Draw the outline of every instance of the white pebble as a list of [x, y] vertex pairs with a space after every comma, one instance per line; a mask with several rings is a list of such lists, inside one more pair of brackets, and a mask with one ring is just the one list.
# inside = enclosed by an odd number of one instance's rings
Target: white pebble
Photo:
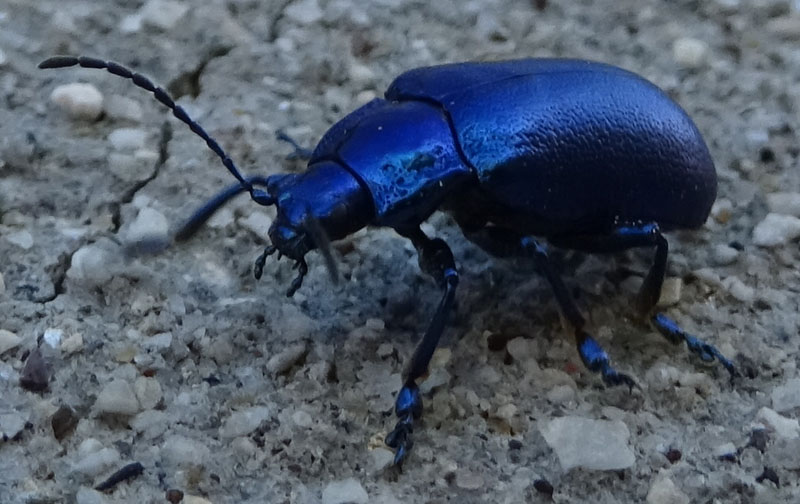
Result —
[[672, 47], [674, 60], [681, 66], [686, 68], [695, 69], [704, 66], [708, 58], [709, 47], [707, 43], [701, 40], [687, 37], [675, 40]]
[[132, 415], [138, 412], [140, 408], [134, 390], [127, 381], [119, 379], [115, 379], [104, 387], [98, 396], [95, 403], [95, 408], [97, 412], [115, 414]]
[[16, 347], [21, 343], [22, 339], [14, 333], [8, 330], [0, 329], [0, 356], [7, 351]]
[[26, 419], [16, 412], [4, 414], [0, 414], [0, 434], [3, 434], [0, 437], [13, 438], [19, 434], [25, 427]]
[[196, 467], [203, 466], [210, 456], [210, 450], [207, 446], [200, 442], [180, 435], [172, 435], [163, 442], [161, 450], [162, 458], [171, 465], [182, 467]]
[[138, 14], [131, 14], [123, 17], [118, 26], [121, 33], [124, 34], [138, 33], [142, 28], [143, 23], [142, 16]]
[[552, 404], [563, 405], [575, 401], [576, 397], [576, 393], [574, 388], [566, 384], [562, 384], [554, 387], [547, 392], [547, 398]]
[[181, 500], [181, 504], [214, 504], [209, 500], [199, 496], [189, 495], [184, 495], [183, 499]]
[[755, 297], [755, 289], [745, 284], [736, 276], [730, 276], [721, 281], [723, 286], [735, 299], [744, 302], [752, 302]]
[[688, 504], [690, 501], [689, 497], [680, 490], [669, 477], [658, 478], [649, 489], [646, 499], [646, 504]]
[[737, 259], [739, 254], [738, 250], [725, 244], [717, 244], [713, 249], [712, 255], [715, 265], [722, 266], [732, 265]]
[[793, 216], [800, 217], [800, 193], [792, 192], [778, 192], [778, 193], [767, 194], [767, 204], [770, 211], [774, 213]]
[[718, 458], [728, 456], [734, 454], [736, 454], [737, 450], [735, 446], [732, 442], [728, 442], [718, 446], [714, 450], [714, 456]]
[[147, 134], [145, 130], [137, 128], [119, 128], [108, 134], [108, 139], [114, 149], [118, 151], [134, 151], [145, 147], [147, 138]]
[[86, 454], [71, 467], [73, 471], [92, 477], [96, 476], [110, 468], [117, 465], [121, 458], [119, 452], [115, 449], [106, 447], [96, 451]]
[[629, 431], [625, 423], [621, 421], [596, 420], [580, 417], [568, 416], [541, 423], [539, 429], [548, 445], [555, 451], [562, 468], [566, 471], [576, 467], [580, 467], [591, 470], [617, 470], [631, 467], [635, 461], [634, 454], [628, 445]]
[[772, 405], [773, 409], [779, 412], [783, 412], [792, 410], [800, 406], [800, 378], [795, 378], [789, 380], [785, 383], [774, 388], [771, 395]]
[[134, 383], [134, 390], [137, 398], [142, 409], [153, 409], [162, 400], [162, 390], [159, 382], [155, 378], [141, 376], [143, 377], [138, 377]]
[[0, 295], [4, 294], [6, 290], [6, 288], [3, 274], [1, 272], [0, 275]]
[[139, 13], [143, 23], [165, 31], [173, 29], [183, 19], [190, 7], [182, 2], [167, 0], [150, 0], [140, 9]]
[[658, 303], [660, 307], [672, 306], [678, 303], [680, 300], [682, 288], [682, 279], [675, 277], [670, 277], [665, 279], [662, 285], [660, 296]]
[[59, 107], [72, 117], [76, 119], [95, 120], [103, 113], [103, 96], [99, 90], [93, 85], [84, 83], [72, 83], [58, 86], [57, 86], [50, 95], [50, 101]]
[[116, 95], [111, 95], [106, 101], [104, 108], [107, 116], [112, 119], [139, 122], [143, 115], [141, 106], [138, 101], [124, 96]]
[[84, 283], [90, 287], [102, 285], [109, 281], [114, 275], [113, 269], [108, 266], [112, 261], [112, 253], [104, 239], [97, 242], [84, 246], [77, 250], [72, 256], [70, 266], [67, 272], [67, 277], [78, 282]]
[[247, 435], [259, 427], [259, 425], [270, 417], [271, 413], [271, 409], [264, 406], [256, 406], [245, 410], [232, 413], [219, 430], [220, 437], [231, 438]]
[[246, 217], [238, 220], [239, 225], [247, 229], [253, 233], [258, 237], [265, 237], [272, 222], [272, 220], [267, 213], [259, 210], [255, 210]]
[[4, 51], [3, 52], [1, 48], [0, 50], [0, 67], [4, 66], [7, 62], [7, 57]]
[[783, 416], [770, 408], [764, 407], [759, 410], [756, 417], [756, 421], [763, 423], [776, 433], [779, 437], [787, 439], [794, 439], [800, 437], [800, 425], [797, 419], [791, 419]]
[[281, 351], [270, 358], [266, 364], [266, 368], [269, 373], [273, 375], [278, 375], [287, 371], [301, 358], [307, 353], [306, 343], [297, 343], [299, 344], [290, 345], [286, 347]]
[[83, 335], [79, 333], [76, 333], [61, 342], [61, 351], [64, 355], [68, 355], [73, 354], [80, 351], [83, 347]]
[[109, 502], [105, 495], [98, 491], [91, 488], [85, 487], [81, 487], [78, 491], [75, 498], [76, 500], [76, 504], [106, 504]]
[[766, 29], [784, 40], [800, 40], [800, 16], [794, 15], [787, 15], [771, 19], [766, 24]]
[[52, 349], [58, 348], [63, 338], [63, 332], [61, 329], [53, 328], [47, 328], [43, 334], [43, 338], [44, 342], [48, 344]]
[[144, 240], [157, 239], [167, 239], [169, 226], [167, 219], [161, 212], [149, 207], [145, 207], [140, 210], [136, 218], [127, 230], [127, 241], [133, 243]]
[[302, 410], [298, 410], [293, 413], [291, 417], [295, 425], [302, 428], [308, 428], [312, 426], [314, 422], [312, 416], [307, 412]]
[[370, 451], [370, 463], [366, 471], [370, 474], [376, 474], [381, 472], [389, 466], [394, 461], [394, 453], [391, 451], [385, 448], [378, 447]]
[[800, 236], [800, 218], [792, 216], [773, 213], [769, 213], [755, 228], [753, 232], [753, 240], [756, 245], [767, 247], [773, 247], [782, 245]]
[[34, 242], [32, 234], [26, 230], [21, 230], [15, 232], [9, 233], [5, 235], [5, 239], [9, 242], [25, 250], [29, 249], [33, 246]]
[[359, 481], [353, 478], [349, 478], [344, 480], [329, 483], [322, 491], [322, 504], [365, 504], [370, 501], [367, 493]]
[[317, 0], [300, 0], [292, 3], [284, 9], [284, 15], [291, 20], [300, 25], [307, 25], [315, 23], [323, 18], [323, 12], [320, 7]]

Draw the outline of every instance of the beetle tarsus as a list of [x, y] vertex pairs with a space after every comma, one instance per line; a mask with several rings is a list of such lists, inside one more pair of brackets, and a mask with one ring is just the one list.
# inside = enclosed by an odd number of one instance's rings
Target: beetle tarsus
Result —
[[268, 257], [276, 252], [277, 248], [272, 245], [268, 245], [264, 250], [257, 258], [254, 265], [254, 276], [258, 281], [262, 276], [264, 267], [265, 267], [266, 260]]
[[413, 432], [413, 421], [421, 417], [423, 407], [421, 395], [419, 389], [414, 381], [410, 381], [405, 384], [398, 394], [395, 406], [395, 413], [399, 419], [395, 427], [385, 438], [385, 444], [395, 450], [394, 464], [400, 468], [406, 457], [413, 447], [413, 440], [411, 436]]
[[671, 342], [676, 345], [685, 342], [689, 350], [697, 355], [705, 362], [710, 362], [716, 360], [730, 373], [732, 379], [739, 375], [732, 361], [727, 358], [715, 347], [688, 333], [679, 327], [675, 321], [661, 313], [657, 313], [651, 318], [651, 322], [660, 333]]
[[298, 270], [298, 273], [291, 283], [289, 288], [286, 293], [286, 297], [292, 297], [295, 293], [302, 285], [303, 280], [305, 276], [308, 272], [308, 268], [307, 264], [304, 259], [300, 259], [295, 263], [294, 268]]

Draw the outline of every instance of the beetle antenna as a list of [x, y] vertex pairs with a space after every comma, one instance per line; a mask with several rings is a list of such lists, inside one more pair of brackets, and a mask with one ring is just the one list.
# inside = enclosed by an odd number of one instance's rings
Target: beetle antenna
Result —
[[325, 261], [326, 266], [332, 281], [334, 284], [338, 283], [338, 267], [332, 253], [329, 237], [318, 220], [310, 212], [306, 212], [303, 227], [315, 246], [321, 253]]
[[46, 59], [37, 66], [41, 69], [51, 69], [75, 66], [94, 69], [105, 69], [110, 73], [131, 80], [135, 85], [152, 93], [159, 102], [171, 109], [174, 116], [190, 127], [193, 132], [204, 140], [209, 148], [221, 159], [223, 164], [228, 170], [239, 182], [242, 188], [247, 191], [256, 203], [266, 206], [275, 204], [275, 199], [263, 190], [255, 188], [253, 184], [242, 176], [232, 160], [215, 139], [210, 136], [201, 126], [190, 117], [183, 107], [177, 105], [167, 92], [142, 74], [133, 71], [115, 62], [84, 56], [77, 57], [71, 56], [57, 56]]

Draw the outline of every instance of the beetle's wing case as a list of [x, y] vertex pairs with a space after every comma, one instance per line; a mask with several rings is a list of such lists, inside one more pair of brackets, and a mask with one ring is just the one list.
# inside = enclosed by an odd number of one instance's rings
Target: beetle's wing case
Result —
[[402, 74], [390, 86], [386, 97], [391, 100], [417, 100], [435, 103], [444, 109], [457, 136], [459, 147], [469, 165], [478, 171], [482, 195], [496, 206], [496, 218], [509, 217], [517, 228], [522, 220], [531, 223], [526, 231], [541, 234], [599, 231], [619, 220], [659, 221], [663, 228], [700, 226], [705, 220], [716, 195], [716, 173], [708, 150], [693, 122], [680, 107], [655, 86], [633, 73], [608, 65], [577, 60], [531, 59], [490, 63], [464, 63], [416, 69]]

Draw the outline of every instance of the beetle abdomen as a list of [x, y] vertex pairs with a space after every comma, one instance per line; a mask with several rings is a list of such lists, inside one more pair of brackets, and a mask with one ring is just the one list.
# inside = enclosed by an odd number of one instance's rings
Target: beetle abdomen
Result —
[[695, 125], [683, 110], [655, 86], [632, 73], [603, 64], [569, 60], [525, 60], [493, 63], [471, 63], [413, 70], [397, 78], [387, 93], [387, 98], [401, 100], [422, 100], [438, 103], [447, 113], [465, 159], [479, 174], [480, 190], [496, 209], [491, 219], [508, 219], [517, 229], [529, 221], [528, 231], [542, 233], [596, 231], [613, 226], [615, 221], [656, 221], [664, 228], [698, 227], [705, 221], [716, 195], [716, 175], [710, 154]]

